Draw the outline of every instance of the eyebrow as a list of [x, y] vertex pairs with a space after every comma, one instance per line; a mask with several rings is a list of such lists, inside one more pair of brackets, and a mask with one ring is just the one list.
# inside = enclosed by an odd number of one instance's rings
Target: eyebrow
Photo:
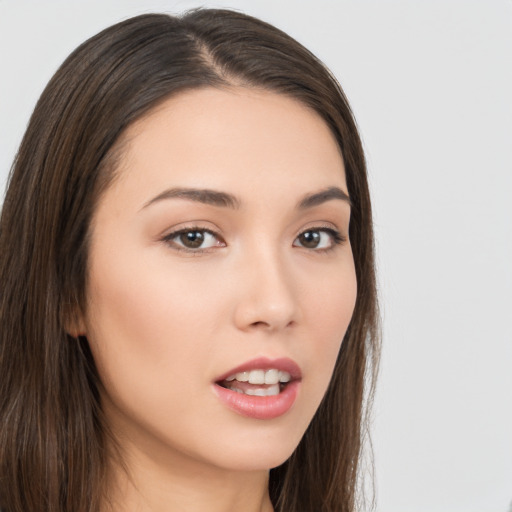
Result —
[[329, 187], [317, 193], [308, 194], [302, 198], [299, 202], [297, 208], [300, 210], [311, 208], [319, 205], [331, 200], [336, 199], [341, 200], [346, 202], [350, 205], [352, 204], [350, 198], [347, 193], [338, 187]]
[[[238, 209], [242, 202], [235, 196], [229, 193], [207, 189], [185, 188], [172, 188], [164, 191], [153, 198], [144, 204], [143, 209], [159, 201], [171, 199], [184, 199], [210, 205], [234, 209]], [[297, 209], [302, 210], [309, 209], [334, 199], [342, 200], [351, 205], [351, 201], [347, 193], [338, 187], [329, 187], [321, 191], [305, 195], [297, 204]]]
[[142, 207], [145, 208], [159, 201], [169, 199], [183, 199], [202, 203], [210, 205], [235, 209], [240, 208], [240, 201], [233, 195], [228, 193], [206, 189], [184, 188], [174, 188], [166, 190], [149, 201]]

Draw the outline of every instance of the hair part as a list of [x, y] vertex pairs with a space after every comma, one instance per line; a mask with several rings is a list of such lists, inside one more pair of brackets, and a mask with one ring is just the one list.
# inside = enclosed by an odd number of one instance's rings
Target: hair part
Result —
[[114, 440], [103, 417], [100, 400], [101, 384], [86, 339], [68, 335], [86, 307], [89, 233], [97, 201], [115, 177], [123, 147], [123, 134], [127, 127], [156, 108], [162, 102], [181, 91], [205, 87], [257, 87], [291, 97], [316, 111], [332, 130], [344, 158], [348, 191], [353, 205], [349, 232], [359, 288], [353, 317], [339, 353], [331, 383], [317, 413], [292, 457], [270, 473], [270, 494], [276, 511], [352, 512], [356, 506], [356, 487], [366, 418], [364, 404], [371, 401], [379, 354], [372, 221], [364, 155], [354, 118], [341, 87], [321, 62], [295, 40], [265, 22], [233, 11], [200, 9], [178, 17], [160, 14], [139, 15], [106, 29], [79, 46], [64, 62], [45, 89], [36, 106], [12, 168], [0, 223], [0, 410], [0, 503], [10, 512], [41, 510], [56, 512], [97, 511], [108, 495], [104, 482]]

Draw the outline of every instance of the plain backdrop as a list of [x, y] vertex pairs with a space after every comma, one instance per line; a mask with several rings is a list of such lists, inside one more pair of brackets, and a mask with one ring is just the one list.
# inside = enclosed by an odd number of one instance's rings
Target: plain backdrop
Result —
[[383, 359], [373, 422], [378, 512], [508, 512], [512, 498], [512, 105], [512, 2], [508, 0], [435, 0], [425, 1], [349, 0], [304, 2], [293, 0], [195, 2], [143, 0], [48, 1], [0, 0], [0, 179], [2, 190], [14, 155], [39, 94], [60, 63], [79, 43], [110, 24], [140, 13], [159, 11], [175, 13], [197, 6], [230, 7], [255, 15], [285, 30], [317, 54], [337, 75], [350, 101], [359, 124], [367, 153], [375, 211], [380, 294], [383, 320]]

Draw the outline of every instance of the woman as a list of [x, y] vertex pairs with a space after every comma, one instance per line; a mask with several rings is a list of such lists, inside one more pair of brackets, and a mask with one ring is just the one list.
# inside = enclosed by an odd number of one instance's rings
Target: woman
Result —
[[333, 77], [311, 53], [274, 27], [242, 14], [220, 10], [195, 10], [181, 17], [142, 15], [108, 28], [76, 49], [53, 77], [38, 102], [16, 158], [2, 212], [0, 238], [1, 320], [1, 502], [6, 511], [121, 511], [136, 510], [353, 511], [357, 505], [356, 487], [365, 417], [365, 389], [371, 393], [377, 359], [376, 308], [371, 211], [361, 143], [347, 101]]

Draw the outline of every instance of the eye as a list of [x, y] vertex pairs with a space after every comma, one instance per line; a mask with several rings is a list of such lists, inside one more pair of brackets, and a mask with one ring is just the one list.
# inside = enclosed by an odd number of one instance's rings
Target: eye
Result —
[[345, 238], [336, 230], [329, 228], [312, 228], [300, 233], [293, 243], [294, 246], [302, 247], [307, 249], [318, 250], [326, 250], [331, 249], [345, 241]]
[[193, 228], [181, 229], [181, 230], [173, 232], [165, 236], [164, 241], [169, 244], [176, 247], [176, 249], [200, 252], [207, 249], [218, 246], [221, 247], [225, 246], [225, 242], [220, 239], [221, 238], [212, 231], [202, 228], [197, 228]]

